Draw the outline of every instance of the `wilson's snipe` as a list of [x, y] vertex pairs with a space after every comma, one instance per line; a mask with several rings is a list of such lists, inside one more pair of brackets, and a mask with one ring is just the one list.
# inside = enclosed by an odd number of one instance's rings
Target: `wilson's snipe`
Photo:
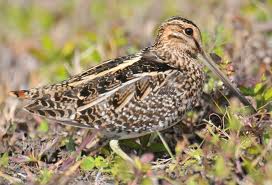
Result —
[[186, 19], [179, 17], [173, 17], [162, 24], [159, 29], [154, 45], [146, 48], [136, 54], [131, 55], [109, 60], [67, 80], [56, 84], [28, 90], [13, 91], [12, 93], [20, 98], [32, 100], [31, 104], [26, 106], [25, 109], [32, 113], [70, 125], [94, 129], [100, 129], [104, 138], [111, 140], [115, 140], [139, 137], [148, 133], [165, 129], [174, 125], [180, 121], [186, 111], [194, 107], [202, 92], [204, 79], [203, 64], [197, 59], [201, 58], [203, 62], [223, 80], [223, 82], [233, 90], [243, 102], [249, 105], [249, 103], [208, 58], [205, 54], [201, 46], [201, 34], [199, 28], [192, 22]]

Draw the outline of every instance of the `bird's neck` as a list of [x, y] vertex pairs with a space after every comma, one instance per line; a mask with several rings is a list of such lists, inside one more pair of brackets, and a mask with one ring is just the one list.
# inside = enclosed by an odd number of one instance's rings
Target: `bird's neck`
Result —
[[155, 45], [150, 48], [150, 50], [153, 52], [163, 61], [172, 67], [176, 68], [182, 71], [186, 70], [191, 67], [196, 68], [200, 70], [202, 70], [203, 66], [198, 60], [197, 57], [197, 55], [191, 52], [190, 51], [188, 48], [184, 47], [183, 49], [174, 47], [170, 45]]

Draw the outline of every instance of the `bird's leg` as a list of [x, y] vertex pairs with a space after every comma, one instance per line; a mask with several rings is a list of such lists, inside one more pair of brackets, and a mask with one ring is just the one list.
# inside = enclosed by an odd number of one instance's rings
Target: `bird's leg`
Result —
[[61, 167], [61, 170], [65, 170], [66, 169], [76, 160], [76, 158], [80, 153], [80, 152], [86, 148], [91, 148], [90, 152], [92, 152], [103, 146], [109, 142], [109, 140], [104, 137], [103, 136], [100, 132], [100, 130], [96, 130], [94, 131], [88, 131], [86, 136], [84, 138], [82, 142], [75, 152], [69, 157], [63, 163]]
[[71, 156], [70, 156], [63, 162], [61, 168], [60, 166], [60, 170], [64, 170], [63, 171], [70, 167], [75, 161], [77, 156], [79, 155], [81, 151], [85, 148], [87, 144], [96, 140], [98, 136], [96, 133], [92, 133], [89, 131], [87, 132], [87, 136], [85, 137], [80, 145], [74, 153], [73, 152]]
[[134, 165], [134, 163], [133, 159], [126, 154], [120, 147], [118, 141], [118, 140], [113, 139], [111, 140], [110, 140], [109, 144], [112, 150], [123, 159], [129, 162]]
[[88, 152], [92, 153], [90, 154], [95, 154], [97, 150], [105, 146], [109, 143], [110, 139], [109, 139], [105, 137], [99, 137], [95, 139], [97, 139], [97, 140], [88, 144], [88, 145], [85, 147], [89, 149]]

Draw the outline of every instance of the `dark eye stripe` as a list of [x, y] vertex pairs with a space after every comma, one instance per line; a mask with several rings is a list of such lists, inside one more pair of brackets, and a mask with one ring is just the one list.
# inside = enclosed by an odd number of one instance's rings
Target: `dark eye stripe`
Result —
[[193, 39], [197, 48], [199, 52], [201, 52], [201, 48], [199, 44], [196, 39]]

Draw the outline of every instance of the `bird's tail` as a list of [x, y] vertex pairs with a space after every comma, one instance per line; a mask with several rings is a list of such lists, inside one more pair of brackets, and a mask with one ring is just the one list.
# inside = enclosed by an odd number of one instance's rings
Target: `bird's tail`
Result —
[[24, 99], [28, 98], [29, 90], [19, 90], [15, 91], [11, 91], [8, 93], [12, 96], [13, 96]]
[[8, 93], [12, 96], [19, 97], [17, 98], [24, 99], [33, 99], [39, 97], [39, 91], [36, 89], [32, 89], [28, 90], [23, 90], [11, 91]]

